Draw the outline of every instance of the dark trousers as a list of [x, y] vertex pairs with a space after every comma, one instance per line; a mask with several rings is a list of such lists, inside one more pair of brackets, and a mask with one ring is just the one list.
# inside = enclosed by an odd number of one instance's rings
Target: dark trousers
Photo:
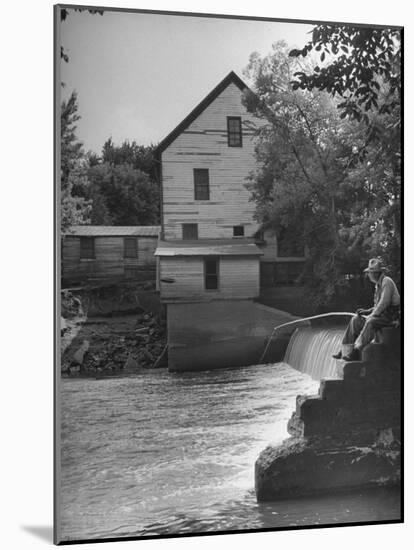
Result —
[[347, 328], [342, 341], [343, 344], [354, 344], [354, 347], [361, 349], [371, 342], [374, 339], [376, 330], [392, 325], [396, 318], [395, 312], [390, 310], [386, 310], [383, 315], [374, 316], [367, 319], [360, 315], [354, 315], [351, 320]]

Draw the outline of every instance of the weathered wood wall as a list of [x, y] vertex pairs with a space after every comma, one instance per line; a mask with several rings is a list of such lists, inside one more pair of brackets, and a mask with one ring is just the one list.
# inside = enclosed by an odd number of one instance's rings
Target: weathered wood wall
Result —
[[160, 257], [160, 278], [168, 277], [174, 279], [174, 283], [160, 282], [161, 297], [162, 301], [182, 301], [194, 300], [198, 301], [215, 299], [232, 298], [244, 299], [257, 297], [259, 293], [259, 257], [220, 257], [219, 262], [219, 288], [215, 290], [204, 290], [204, 260], [200, 257], [183, 257]]
[[74, 236], [65, 236], [62, 241], [62, 277], [69, 280], [91, 278], [121, 278], [127, 275], [124, 268], [149, 269], [155, 269], [156, 263], [154, 254], [157, 244], [157, 238], [145, 237], [136, 237], [138, 242], [138, 258], [124, 258], [124, 237], [94, 237], [95, 243], [95, 259], [80, 259], [80, 237]]
[[[163, 178], [163, 208], [165, 240], [182, 239], [182, 223], [198, 223], [198, 238], [233, 238], [233, 225], [245, 225], [245, 236], [253, 236], [259, 226], [253, 219], [255, 204], [249, 201], [250, 194], [245, 186], [247, 177], [256, 165], [253, 140], [254, 132], [248, 125], [261, 123], [251, 115], [242, 104], [242, 92], [233, 82], [211, 103], [189, 127], [170, 144], [162, 154]], [[194, 200], [193, 168], [209, 168], [210, 200]], [[243, 147], [229, 147], [227, 139], [227, 116], [241, 116]]]

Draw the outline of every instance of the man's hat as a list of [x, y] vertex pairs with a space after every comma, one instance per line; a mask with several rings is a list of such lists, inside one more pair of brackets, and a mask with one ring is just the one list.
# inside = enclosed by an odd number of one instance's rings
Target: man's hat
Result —
[[383, 264], [382, 260], [378, 258], [373, 258], [368, 261], [368, 266], [364, 271], [365, 273], [370, 272], [381, 272], [385, 270], [385, 266]]

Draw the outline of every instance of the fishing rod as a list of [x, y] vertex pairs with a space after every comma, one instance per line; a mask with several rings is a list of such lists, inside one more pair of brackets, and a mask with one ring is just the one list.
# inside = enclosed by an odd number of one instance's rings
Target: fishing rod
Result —
[[345, 312], [329, 312], [331, 313], [326, 313], [312, 316], [304, 318], [294, 320], [275, 327], [274, 328], [270, 336], [264, 351], [260, 358], [259, 363], [260, 364], [262, 363], [272, 340], [274, 336], [275, 332], [287, 326], [306, 321], [310, 321], [316, 319], [331, 316], [349, 316], [351, 317], [355, 315], [355, 313]]

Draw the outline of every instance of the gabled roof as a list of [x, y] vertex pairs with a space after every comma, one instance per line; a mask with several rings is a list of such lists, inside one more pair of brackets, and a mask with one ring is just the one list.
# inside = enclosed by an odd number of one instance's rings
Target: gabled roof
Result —
[[250, 239], [234, 239], [215, 239], [191, 241], [159, 241], [154, 255], [157, 256], [258, 256], [264, 253]]
[[199, 103], [179, 125], [159, 143], [155, 150], [157, 156], [161, 154], [176, 138], [180, 134], [217, 98], [232, 82], [242, 91], [248, 88], [247, 86], [234, 71], [231, 71], [200, 103]]
[[68, 229], [65, 234], [68, 236], [89, 236], [93, 237], [98, 236], [135, 236], [158, 237], [160, 230], [160, 226], [104, 226], [82, 225], [77, 226], [73, 226]]

